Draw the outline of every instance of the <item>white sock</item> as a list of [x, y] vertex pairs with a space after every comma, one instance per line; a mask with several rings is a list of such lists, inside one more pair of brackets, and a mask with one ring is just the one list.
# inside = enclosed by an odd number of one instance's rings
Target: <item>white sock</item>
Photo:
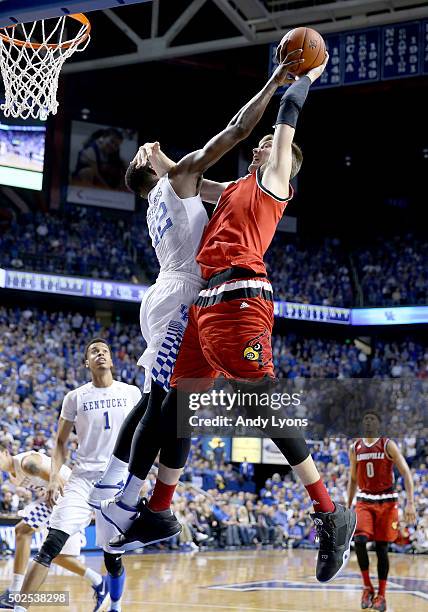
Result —
[[87, 568], [84, 575], [84, 578], [90, 582], [94, 587], [98, 587], [101, 584], [102, 580], [102, 576], [95, 571], [89, 568]]
[[14, 608], [14, 612], [27, 612], [27, 608], [21, 607], [23, 606], [15, 605]]
[[125, 504], [132, 507], [136, 506], [139, 500], [140, 491], [145, 481], [131, 474], [119, 499]]
[[13, 573], [13, 577], [9, 590], [15, 592], [20, 592], [24, 579], [25, 575], [23, 574], [19, 574]]
[[102, 485], [103, 484], [109, 485], [116, 484], [126, 477], [128, 464], [112, 455], [107, 467], [102, 476], [100, 481]]
[[119, 601], [111, 601], [110, 606], [110, 610], [117, 612], [121, 612], [121, 600], [117, 600]]

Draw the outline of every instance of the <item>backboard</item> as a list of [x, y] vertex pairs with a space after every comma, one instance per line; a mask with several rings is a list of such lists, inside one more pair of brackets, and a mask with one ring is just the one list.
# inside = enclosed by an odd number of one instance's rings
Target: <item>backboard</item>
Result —
[[0, 0], [0, 27], [10, 26], [19, 23], [24, 23], [52, 17], [58, 17], [69, 14], [94, 11], [140, 3], [150, 1], [148, 0]]

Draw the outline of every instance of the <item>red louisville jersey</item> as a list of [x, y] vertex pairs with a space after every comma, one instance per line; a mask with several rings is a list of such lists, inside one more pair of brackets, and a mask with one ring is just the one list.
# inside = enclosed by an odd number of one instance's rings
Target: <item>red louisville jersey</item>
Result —
[[293, 189], [290, 185], [290, 196], [285, 199], [279, 199], [262, 186], [259, 169], [256, 173], [250, 174], [230, 184], [222, 194], [213, 215], [204, 232], [196, 260], [200, 264], [203, 277], [208, 279], [215, 274], [233, 266], [247, 268], [258, 274], [267, 274], [263, 258], [271, 242], [279, 222], [283, 215], [287, 202], [293, 197]]
[[394, 462], [389, 458], [386, 447], [389, 439], [384, 437], [376, 439], [371, 445], [363, 438], [357, 440], [354, 444], [354, 448], [357, 464], [357, 482], [359, 490], [357, 496], [357, 500], [378, 502], [383, 501], [393, 501], [398, 497], [394, 490], [394, 475], [393, 470]]

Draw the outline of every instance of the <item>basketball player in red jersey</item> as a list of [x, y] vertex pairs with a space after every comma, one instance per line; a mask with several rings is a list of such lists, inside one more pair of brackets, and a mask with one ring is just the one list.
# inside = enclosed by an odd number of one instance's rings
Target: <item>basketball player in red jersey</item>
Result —
[[[369, 608], [383, 612], [387, 609], [385, 591], [389, 567], [388, 554], [388, 543], [396, 540], [398, 533], [398, 496], [394, 489], [394, 478], [393, 469], [395, 464], [404, 479], [404, 484], [407, 496], [407, 502], [404, 512], [406, 522], [415, 524], [416, 518], [413, 494], [413, 483], [410, 469], [395, 442], [385, 437], [375, 437], [380, 425], [379, 417], [373, 412], [367, 412], [363, 419], [363, 428], [368, 437], [357, 439], [350, 449], [351, 474], [348, 489], [348, 506], [351, 507], [358, 486], [356, 510], [357, 516], [357, 527], [355, 537], [355, 548], [364, 583], [364, 588], [361, 601], [361, 609]], [[367, 541], [375, 541], [378, 564], [379, 591], [376, 596], [369, 575], [369, 561], [366, 547]]]
[[[282, 97], [274, 136], [263, 140], [255, 152], [249, 175], [229, 184], [213, 185], [210, 200], [219, 200], [212, 218], [205, 230], [197, 259], [209, 287], [200, 292], [197, 302], [190, 310], [189, 321], [171, 380], [171, 388], [162, 406], [163, 441], [162, 450], [164, 466], [177, 469], [185, 464], [190, 444], [177, 437], [177, 385], [185, 379], [214, 379], [220, 372], [227, 378], [252, 383], [252, 390], [265, 390], [274, 376], [271, 342], [273, 319], [273, 289], [267, 278], [263, 258], [293, 192], [289, 182], [298, 171], [300, 164], [293, 149], [293, 139], [299, 113], [306, 99], [310, 85], [321, 75], [327, 62], [327, 56], [324, 64], [292, 84]], [[356, 520], [354, 512], [333, 503], [322, 481], [303, 438], [295, 431], [290, 438], [275, 438], [272, 431], [272, 437], [306, 488], [317, 510], [312, 516], [317, 527], [320, 543], [316, 574], [319, 581], [328, 582], [336, 576], [347, 562]], [[133, 539], [144, 540], [145, 518], [143, 511], [127, 532], [109, 543], [119, 546]]]

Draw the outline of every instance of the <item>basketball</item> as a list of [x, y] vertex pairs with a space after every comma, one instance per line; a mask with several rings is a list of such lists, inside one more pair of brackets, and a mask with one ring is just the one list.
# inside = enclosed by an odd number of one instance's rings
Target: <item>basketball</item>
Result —
[[[305, 27], [298, 27], [286, 33], [277, 47], [276, 56], [278, 63], [282, 62], [289, 52], [299, 49], [303, 49], [300, 58], [305, 60], [305, 62], [296, 66], [295, 68], [290, 70], [293, 74], [298, 75], [305, 73], [312, 68], [317, 67], [322, 64], [325, 58], [325, 54], [326, 50], [325, 43], [322, 37], [316, 30]], [[292, 59], [298, 59], [297, 55]]]

